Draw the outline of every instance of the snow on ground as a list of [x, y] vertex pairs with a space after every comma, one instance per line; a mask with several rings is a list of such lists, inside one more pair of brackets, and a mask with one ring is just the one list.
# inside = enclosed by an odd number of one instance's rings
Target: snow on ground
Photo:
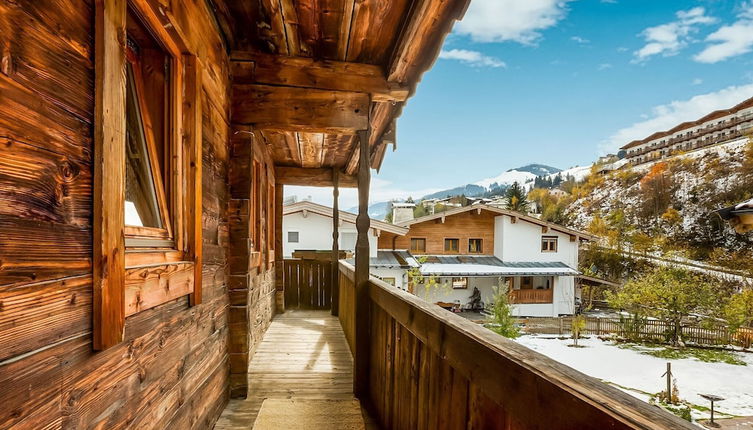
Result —
[[648, 402], [648, 396], [638, 392], [657, 393], [665, 389], [667, 380], [661, 376], [665, 372], [667, 360], [672, 363], [672, 371], [677, 381], [680, 398], [696, 405], [708, 407], [710, 403], [699, 396], [699, 393], [720, 395], [726, 399], [717, 403], [715, 409], [726, 414], [745, 416], [753, 416], [753, 353], [737, 353], [738, 358], [746, 362], [747, 366], [718, 363], [706, 363], [693, 358], [670, 360], [647, 355], [633, 349], [621, 348], [610, 342], [606, 342], [594, 337], [578, 340], [586, 348], [575, 348], [566, 346], [573, 343], [571, 339], [559, 339], [547, 336], [524, 335], [517, 339], [519, 343], [588, 375], [633, 390], [623, 390]]
[[592, 165], [586, 166], [578, 166], [568, 169], [562, 171], [548, 176], [546, 177], [553, 180], [559, 174], [563, 180], [568, 176], [572, 176], [575, 181], [582, 181], [590, 174]]

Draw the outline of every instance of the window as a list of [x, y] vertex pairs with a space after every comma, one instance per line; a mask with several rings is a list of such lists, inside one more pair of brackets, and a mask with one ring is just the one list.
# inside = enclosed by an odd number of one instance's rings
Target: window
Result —
[[531, 277], [522, 277], [521, 280], [520, 285], [520, 289], [533, 289], [533, 278]]
[[482, 253], [483, 251], [483, 240], [481, 239], [469, 239], [469, 243], [468, 252], [471, 253]]
[[288, 242], [291, 243], [299, 243], [299, 232], [295, 231], [289, 231], [288, 234]]
[[455, 289], [467, 289], [468, 278], [464, 277], [459, 277], [457, 278], [452, 278], [452, 288]]
[[382, 280], [390, 285], [395, 286], [396, 284], [396, 279], [393, 277], [383, 277]]
[[126, 246], [174, 247], [169, 204], [170, 200], [172, 170], [169, 161], [173, 152], [171, 145], [176, 129], [168, 120], [168, 115], [172, 107], [169, 102], [172, 89], [169, 80], [172, 58], [153, 37], [133, 10], [129, 8], [126, 24], [127, 35], [125, 71], [126, 97], [126, 148], [124, 220], [125, 226]]
[[424, 238], [412, 238], [411, 241], [410, 247], [410, 251], [415, 252], [426, 252], [426, 239]]
[[459, 239], [451, 238], [449, 239], [445, 239], [444, 242], [444, 251], [449, 252], [458, 252], [459, 250]]
[[[96, 351], [105, 349], [122, 342], [126, 317], [188, 294], [190, 305], [201, 304], [201, 217], [202, 213], [201, 178], [202, 149], [201, 66], [178, 33], [165, 31], [167, 18], [148, 2], [130, 1], [118, 7], [95, 6], [95, 98], [94, 131], [93, 224], [92, 274], [95, 287], [93, 302], [93, 346]], [[163, 282], [153, 282], [141, 276], [144, 265], [162, 265], [166, 273], [179, 273], [182, 280], [178, 288], [164, 288]]]
[[554, 236], [542, 236], [541, 251], [544, 252], [557, 252], [558, 238]]

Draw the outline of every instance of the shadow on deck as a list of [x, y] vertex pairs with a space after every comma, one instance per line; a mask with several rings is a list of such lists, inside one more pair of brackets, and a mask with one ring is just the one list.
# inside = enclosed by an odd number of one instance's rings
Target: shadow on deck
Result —
[[[249, 391], [247, 400], [231, 400], [215, 426], [216, 430], [252, 429], [264, 399], [319, 400], [354, 400], [352, 383], [353, 379], [353, 359], [338, 319], [325, 311], [290, 310], [275, 317], [250, 362], [249, 369]], [[364, 413], [367, 429], [376, 429], [369, 419]]]

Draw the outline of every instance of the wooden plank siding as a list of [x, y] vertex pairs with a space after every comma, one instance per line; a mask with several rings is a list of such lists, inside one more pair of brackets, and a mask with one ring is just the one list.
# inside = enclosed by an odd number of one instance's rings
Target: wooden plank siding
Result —
[[[599, 429], [693, 429], [693, 425], [668, 413], [515, 343], [463, 318], [441, 309], [372, 277], [368, 282], [370, 307], [369, 348], [370, 359], [368, 393], [361, 399], [371, 414], [383, 428], [400, 429], [502, 429], [506, 430], [536, 428]], [[344, 333], [352, 352], [357, 341], [353, 312], [355, 308], [354, 268], [340, 261], [340, 301], [339, 316]]]
[[[184, 159], [190, 168], [202, 170], [195, 183], [185, 184], [203, 197], [193, 210], [201, 215], [197, 224], [183, 227], [194, 237], [201, 236], [200, 248], [189, 253], [199, 264], [191, 271], [192, 262], [150, 253], [128, 253], [125, 259], [130, 268], [126, 274], [124, 341], [102, 352], [92, 352], [93, 273], [93, 211], [95, 80], [95, 0], [70, 2], [58, 0], [24, 0], [0, 3], [0, 194], [0, 400], [0, 429], [85, 428], [191, 429], [211, 427], [227, 403], [230, 365], [229, 344], [236, 341], [229, 334], [239, 314], [230, 311], [229, 236], [230, 83], [229, 62], [206, 2], [136, 0], [159, 8], [165, 31], [177, 31], [186, 43], [186, 58], [195, 58], [196, 75], [187, 74], [187, 90], [198, 94], [200, 104], [183, 107], [184, 119], [195, 124], [200, 133], [185, 135], [185, 147], [196, 151]], [[249, 321], [245, 342], [250, 348], [259, 340], [273, 313], [273, 276], [266, 267], [249, 271], [243, 318]], [[201, 297], [188, 298], [196, 282], [201, 282]], [[258, 158], [270, 160], [267, 148], [257, 147]]]
[[[493, 255], [494, 247], [495, 214], [485, 211], [480, 214], [475, 211], [468, 211], [441, 219], [427, 221], [411, 225], [410, 230], [405, 236], [399, 236], [383, 231], [378, 240], [378, 248], [383, 249], [410, 249], [411, 238], [426, 238], [426, 252], [414, 252], [414, 254], [446, 255], [469, 254], [468, 239], [482, 239], [482, 250], [479, 254]], [[459, 251], [445, 251], [444, 239], [459, 239]]]

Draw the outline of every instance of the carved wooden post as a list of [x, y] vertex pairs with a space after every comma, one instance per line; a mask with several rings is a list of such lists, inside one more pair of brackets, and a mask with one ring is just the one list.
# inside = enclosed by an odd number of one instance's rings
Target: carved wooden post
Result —
[[331, 276], [331, 315], [338, 316], [339, 296], [339, 244], [338, 242], [339, 236], [339, 172], [336, 167], [332, 172], [333, 190], [333, 238], [332, 253]]
[[369, 143], [370, 131], [358, 131], [359, 147], [360, 153], [359, 157], [358, 182], [359, 210], [356, 223], [358, 235], [356, 245], [355, 268], [355, 309], [354, 316], [356, 326], [354, 364], [354, 394], [359, 398], [363, 399], [368, 396], [370, 323], [368, 290], [369, 270], [369, 246], [368, 233], [370, 226], [368, 211], [370, 176], [370, 162]]

